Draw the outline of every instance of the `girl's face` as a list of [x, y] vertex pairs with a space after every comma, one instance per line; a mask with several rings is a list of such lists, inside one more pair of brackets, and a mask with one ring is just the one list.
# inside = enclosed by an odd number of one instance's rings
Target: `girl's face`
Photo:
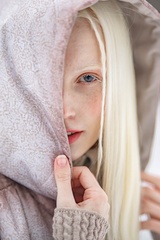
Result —
[[98, 139], [99, 135], [101, 112], [102, 86], [101, 61], [100, 50], [95, 35], [88, 22], [82, 18], [79, 18], [76, 23], [73, 29], [67, 49], [65, 63], [64, 83], [63, 90], [64, 112], [64, 118], [65, 126], [67, 131], [69, 143], [70, 144], [72, 160], [76, 160], [80, 157], [95, 144]]

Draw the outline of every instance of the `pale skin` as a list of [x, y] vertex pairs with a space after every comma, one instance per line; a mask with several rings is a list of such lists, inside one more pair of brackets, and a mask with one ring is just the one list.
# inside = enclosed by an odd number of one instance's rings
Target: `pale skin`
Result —
[[[63, 92], [64, 114], [64, 120], [70, 146], [72, 160], [75, 161], [94, 145], [98, 139], [101, 113], [102, 83], [100, 50], [94, 33], [89, 24], [83, 19], [81, 19], [76, 21], [75, 27], [73, 29], [67, 49], [66, 54]], [[54, 169], [58, 192], [57, 201], [57, 208], [73, 208], [90, 211], [97, 213], [108, 220], [109, 210], [108, 198], [106, 194], [100, 186], [96, 179], [87, 167], [74, 167], [71, 169], [67, 158], [63, 155], [56, 157], [54, 164]]]
[[[66, 53], [64, 79], [63, 93], [64, 109], [64, 120], [67, 133], [68, 132], [80, 132], [80, 136], [76, 140], [72, 141], [72, 136], [68, 136], [71, 152], [72, 160], [75, 161], [94, 145], [97, 140], [99, 135], [99, 131], [101, 111], [102, 83], [100, 52], [96, 38], [93, 31], [88, 23], [81, 19], [77, 21], [71, 35]], [[56, 157], [54, 164], [55, 180], [56, 178], [58, 192], [57, 203], [57, 208], [77, 208], [96, 212], [108, 220], [109, 210], [108, 198], [106, 194], [100, 186], [95, 178], [88, 168], [84, 167], [72, 167], [72, 175], [68, 160], [64, 155]], [[141, 214], [146, 213], [150, 215], [150, 219], [148, 221], [141, 223], [141, 228], [151, 230], [160, 234], [160, 179], [142, 173], [142, 180], [152, 184], [154, 189], [142, 188]]]
[[141, 205], [141, 214], [147, 214], [149, 215], [149, 219], [148, 220], [141, 223], [141, 227], [142, 229], [146, 229], [154, 232], [160, 234], [160, 178], [146, 173], [142, 172], [141, 177], [142, 177], [142, 181], [144, 181], [150, 184], [152, 186], [150, 187], [144, 187], [142, 188]]
[[[98, 138], [99, 132], [101, 113], [102, 80], [101, 69], [101, 63], [100, 61], [101, 57], [100, 52], [96, 38], [93, 31], [90, 26], [85, 20], [81, 18], [81, 20], [77, 20], [75, 26], [71, 35], [69, 43], [67, 48], [66, 55], [64, 78], [63, 92], [64, 114], [64, 120], [67, 132], [73, 131], [75, 132], [80, 131], [81, 133], [80, 137], [75, 141], [70, 144], [72, 159], [74, 161], [83, 155], [90, 147], [94, 145]], [[69, 135], [69, 142], [71, 138]]]

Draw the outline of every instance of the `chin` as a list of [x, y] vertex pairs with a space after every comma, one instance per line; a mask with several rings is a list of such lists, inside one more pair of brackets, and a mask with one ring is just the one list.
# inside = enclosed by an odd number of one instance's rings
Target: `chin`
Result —
[[75, 161], [79, 159], [82, 155], [78, 156], [72, 155], [71, 153], [71, 157], [72, 161]]
[[84, 156], [84, 153], [85, 155], [88, 151], [89, 150], [96, 147], [98, 142], [97, 140], [95, 143], [94, 141], [94, 144], [86, 146], [85, 147], [83, 146], [82, 148], [78, 148], [74, 146], [73, 146], [70, 148], [71, 152], [71, 157], [72, 161], [80, 160], [80, 158]]
[[86, 152], [87, 151], [83, 152], [79, 152], [75, 151], [73, 152], [71, 149], [71, 157], [72, 161], [75, 161], [82, 157]]

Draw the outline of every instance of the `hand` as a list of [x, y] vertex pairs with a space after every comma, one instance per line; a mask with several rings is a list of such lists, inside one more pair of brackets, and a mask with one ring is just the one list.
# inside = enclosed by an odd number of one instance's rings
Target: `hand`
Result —
[[144, 181], [148, 183], [151, 187], [142, 187], [141, 207], [141, 214], [147, 214], [149, 215], [149, 219], [147, 221], [141, 222], [141, 229], [146, 229], [160, 234], [160, 178], [158, 177], [153, 176], [146, 173], [142, 172], [142, 181]]
[[64, 155], [60, 155], [55, 159], [54, 166], [54, 170], [58, 193], [57, 198], [57, 208], [70, 208], [83, 209], [89, 211], [93, 211], [97, 213], [103, 217], [108, 220], [109, 213], [109, 209], [108, 198], [106, 194], [103, 190], [99, 185], [97, 181], [93, 175], [87, 167], [73, 167], [72, 172], [72, 178], [71, 175], [71, 169], [68, 160]]

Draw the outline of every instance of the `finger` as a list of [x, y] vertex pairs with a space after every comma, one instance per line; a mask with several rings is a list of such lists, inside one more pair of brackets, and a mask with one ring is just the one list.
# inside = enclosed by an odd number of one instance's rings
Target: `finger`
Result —
[[[100, 187], [96, 179], [89, 169], [88, 168], [83, 166], [84, 167], [73, 167], [72, 172], [72, 179], [75, 183], [76, 182], [77, 187], [79, 185], [79, 186], [81, 185], [85, 190], [91, 188], [100, 188]], [[79, 181], [79, 184], [78, 183]]]
[[160, 221], [160, 206], [152, 202], [147, 200], [143, 200], [141, 206], [141, 214], [148, 214], [153, 218], [159, 219]]
[[72, 172], [73, 174], [72, 178], [74, 179], [78, 179], [81, 185], [84, 189], [83, 201], [79, 202], [78, 201], [78, 206], [84, 209], [88, 209], [87, 210], [96, 212], [102, 216], [107, 220], [109, 215], [108, 214], [109, 210], [110, 206], [109, 208], [108, 198], [106, 194], [100, 186], [94, 176], [87, 167], [74, 167]]
[[63, 155], [60, 155], [55, 159], [54, 164], [54, 171], [57, 187], [58, 194], [57, 195], [57, 207], [74, 207], [75, 205], [75, 203], [72, 191], [71, 184], [71, 171], [69, 163], [67, 158]]
[[142, 181], [145, 181], [150, 183], [156, 186], [156, 187], [160, 189], [160, 178], [155, 176], [153, 176], [144, 172], [143, 173], [142, 171], [141, 176]]
[[142, 199], [149, 199], [149, 200], [158, 204], [160, 204], [160, 192], [157, 191], [153, 189], [151, 189], [147, 187], [142, 187]]
[[160, 233], [160, 221], [153, 219], [151, 219], [148, 221], [141, 222], [141, 229], [143, 229], [153, 231], [157, 233]]

